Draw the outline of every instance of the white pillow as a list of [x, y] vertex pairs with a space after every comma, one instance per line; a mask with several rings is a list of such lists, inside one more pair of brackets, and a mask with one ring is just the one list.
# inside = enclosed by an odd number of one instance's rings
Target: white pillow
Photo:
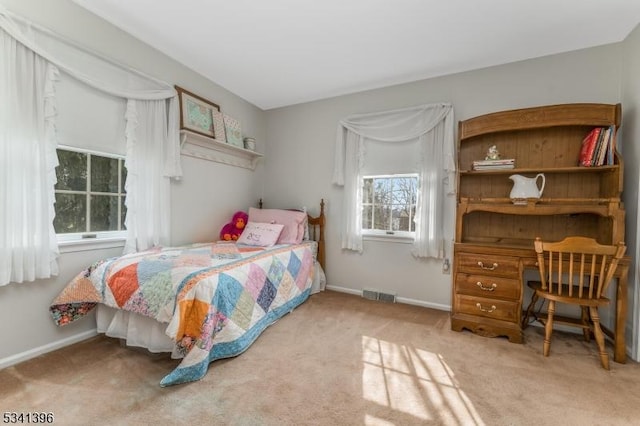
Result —
[[282, 224], [275, 224], [255, 222], [248, 222], [236, 243], [254, 246], [267, 247], [273, 246], [277, 241], [284, 227]]

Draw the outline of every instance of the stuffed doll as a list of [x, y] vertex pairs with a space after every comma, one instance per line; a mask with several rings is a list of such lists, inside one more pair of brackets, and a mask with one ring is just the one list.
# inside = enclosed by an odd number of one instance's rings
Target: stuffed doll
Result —
[[232, 221], [224, 225], [220, 232], [220, 239], [227, 241], [236, 241], [241, 234], [248, 220], [248, 214], [242, 211], [238, 211], [232, 216]]

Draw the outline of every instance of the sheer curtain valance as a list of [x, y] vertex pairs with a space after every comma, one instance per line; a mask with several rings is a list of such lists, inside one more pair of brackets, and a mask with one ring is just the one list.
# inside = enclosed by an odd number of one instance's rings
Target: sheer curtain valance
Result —
[[382, 112], [352, 115], [339, 121], [337, 131], [333, 183], [344, 187], [344, 221], [342, 235], [342, 248], [362, 252], [362, 172], [365, 161], [365, 149], [368, 139], [392, 144], [405, 141], [417, 140], [420, 146], [420, 176], [415, 224], [416, 236], [412, 253], [417, 257], [430, 257], [441, 258], [443, 254], [443, 214], [444, 198], [447, 191], [446, 184], [453, 181], [452, 175], [455, 171], [453, 129], [454, 124], [453, 109], [449, 103], [423, 105]]
[[[98, 90], [127, 100], [126, 149], [128, 173], [127, 186], [127, 199], [138, 200], [144, 197], [145, 203], [128, 203], [127, 233], [127, 250], [141, 250], [155, 244], [167, 244], [169, 232], [169, 179], [181, 177], [177, 94], [173, 86], [115, 62], [13, 14], [0, 5], [0, 20], [2, 71], [0, 75], [3, 94], [0, 100], [0, 121], [3, 127], [0, 138], [4, 162], [18, 164], [27, 160], [29, 167], [40, 168], [53, 180], [34, 182], [21, 194], [8, 188], [0, 199], [0, 210], [5, 211], [8, 218], [17, 217], [22, 214], [20, 209], [27, 211], [37, 208], [37, 201], [46, 200], [50, 207], [40, 211], [47, 226], [46, 231], [32, 226], [17, 227], [11, 222], [3, 221], [3, 231], [0, 235], [0, 251], [14, 261], [1, 262], [0, 285], [13, 281], [31, 280], [57, 274], [57, 245], [53, 228], [55, 171], [57, 141], [55, 133], [55, 78], [44, 84], [44, 78], [61, 70], [70, 76]], [[15, 269], [21, 266], [25, 241], [32, 241], [33, 235], [40, 236], [33, 244], [43, 250], [46, 245], [49, 254], [44, 258], [40, 256], [35, 267], [30, 267], [19, 273]], [[27, 135], [39, 155], [33, 156], [21, 148], [29, 145], [15, 135]], [[48, 116], [42, 113], [45, 104], [35, 107], [29, 102], [46, 98], [51, 112]], [[144, 216], [158, 211], [165, 212], [150, 225]], [[51, 265], [49, 274], [34, 274], [33, 269], [44, 270], [44, 264]], [[16, 121], [12, 110], [28, 115]], [[18, 76], [25, 73], [35, 76], [29, 82]], [[41, 153], [50, 151], [53, 146], [53, 160]], [[39, 128], [50, 129], [49, 133], [35, 131]], [[53, 234], [53, 242], [43, 236]], [[7, 96], [15, 91], [15, 98]], [[146, 232], [138, 232], [143, 225]], [[43, 67], [50, 70], [43, 74]]]
[[159, 100], [171, 98], [176, 96], [175, 89], [169, 84], [153, 78], [127, 66], [119, 64], [49, 30], [28, 21], [8, 11], [0, 5], [0, 27], [8, 34], [21, 44], [43, 58], [54, 64], [61, 70], [90, 86], [117, 97], [150, 100]]

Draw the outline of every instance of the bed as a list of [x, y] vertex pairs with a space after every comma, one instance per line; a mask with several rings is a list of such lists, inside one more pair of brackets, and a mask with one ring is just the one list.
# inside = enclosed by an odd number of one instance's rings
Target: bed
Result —
[[[322, 199], [319, 216], [315, 217], [301, 211], [268, 209], [250, 209], [247, 227], [237, 242], [220, 241], [173, 247], [159, 247], [97, 262], [78, 274], [53, 301], [49, 309], [57, 326], [64, 326], [85, 316], [95, 309], [98, 332], [120, 339], [129, 346], [142, 347], [152, 352], [170, 352], [172, 357], [181, 359], [180, 364], [160, 381], [162, 387], [200, 380], [205, 375], [211, 361], [236, 356], [248, 349], [265, 329], [305, 301], [311, 294], [324, 289], [324, 223], [324, 203]], [[266, 223], [281, 230], [275, 245], [248, 244], [245, 235], [262, 226], [269, 228]]]

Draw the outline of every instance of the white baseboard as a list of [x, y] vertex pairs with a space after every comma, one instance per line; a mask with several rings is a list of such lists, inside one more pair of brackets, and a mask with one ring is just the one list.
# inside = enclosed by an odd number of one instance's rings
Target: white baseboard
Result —
[[41, 355], [70, 345], [90, 338], [97, 335], [97, 329], [92, 329], [79, 334], [35, 348], [4, 358], [0, 359], [0, 370]]
[[336, 286], [330, 285], [326, 285], [326, 289], [329, 290], [345, 293], [356, 295], [361, 295], [361, 291], [353, 289]]
[[[451, 311], [451, 306], [449, 305], [438, 304], [409, 298], [397, 297], [396, 300], [399, 303], [409, 304], [433, 309], [445, 311]], [[326, 289], [334, 291], [356, 295], [361, 296], [362, 292], [361, 290], [354, 289], [341, 287], [339, 286], [327, 285]]]
[[451, 305], [447, 305], [434, 303], [413, 299], [408, 298], [398, 297], [397, 300], [400, 303], [410, 304], [433, 309], [451, 312]]

